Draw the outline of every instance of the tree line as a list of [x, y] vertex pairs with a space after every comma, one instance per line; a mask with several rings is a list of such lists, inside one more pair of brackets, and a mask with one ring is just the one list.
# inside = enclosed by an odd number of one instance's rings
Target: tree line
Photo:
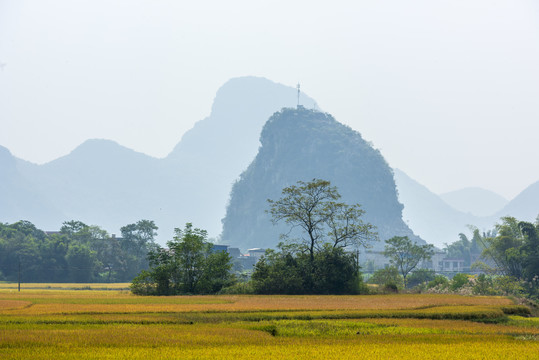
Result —
[[174, 294], [214, 293], [220, 291], [252, 292], [262, 294], [360, 294], [362, 284], [357, 255], [358, 249], [365, 246], [377, 236], [372, 225], [362, 221], [361, 217], [364, 212], [359, 205], [349, 205], [340, 201], [341, 197], [336, 188], [329, 181], [314, 179], [309, 182], [300, 181], [295, 185], [283, 188], [280, 200], [268, 200], [270, 214], [274, 222], [284, 221], [292, 228], [302, 229], [300, 238], [291, 238], [289, 234], [281, 236], [284, 241], [280, 243], [277, 250], [269, 250], [256, 264], [250, 281], [247, 286], [236, 282], [235, 277], [230, 274], [231, 265], [229, 255], [225, 252], [216, 252], [208, 242], [206, 231], [194, 228], [189, 222], [184, 230], [176, 229], [176, 235], [173, 240], [167, 243], [168, 248], [157, 248], [150, 251], [150, 269], [141, 273], [133, 282], [131, 289], [134, 293], [159, 295]]
[[156, 246], [155, 239], [157, 228], [153, 221], [141, 220], [121, 228], [121, 237], [112, 236], [98, 226], [86, 224], [80, 221], [72, 221], [64, 222], [59, 232], [47, 233], [39, 229], [29, 221], [21, 221], [11, 224], [0, 223], [0, 281], [18, 281], [20, 276], [23, 282], [75, 282], [79, 283], [96, 282], [129, 282], [142, 270], [149, 267], [147, 253]]
[[[90, 226], [78, 221], [65, 222], [58, 233], [45, 233], [26, 220], [11, 224], [0, 224], [0, 281], [16, 281], [21, 272], [24, 282], [132, 282], [131, 289], [135, 294], [146, 295], [208, 294], [219, 293], [298, 294], [356, 294], [369, 292], [363, 281], [358, 259], [359, 251], [378, 239], [374, 225], [362, 221], [363, 211], [359, 204], [350, 205], [342, 202], [338, 189], [325, 180], [315, 179], [284, 188], [278, 200], [267, 199], [273, 223], [284, 222], [290, 227], [290, 232], [281, 236], [282, 241], [275, 250], [269, 249], [254, 267], [251, 278], [246, 282], [240, 281], [232, 271], [232, 260], [226, 251], [218, 251], [208, 239], [207, 232], [187, 223], [183, 229], [176, 228], [174, 237], [163, 248], [155, 242], [157, 227], [153, 221], [143, 220], [121, 227], [121, 237], [113, 237], [97, 226]], [[511, 217], [504, 217], [492, 232], [481, 234], [475, 228], [471, 240], [461, 233], [459, 241], [445, 247], [450, 255], [464, 258], [472, 269], [480, 269], [484, 274], [473, 281], [477, 293], [490, 294], [511, 289], [531, 297], [539, 297], [539, 220], [534, 224], [520, 221]], [[425, 269], [420, 269], [420, 263], [429, 260], [433, 253], [433, 245], [420, 245], [405, 237], [396, 236], [387, 240], [384, 254], [390, 259], [391, 267], [376, 271], [370, 281], [392, 290], [407, 287], [447, 289], [456, 289], [466, 285], [463, 275], [451, 282]]]
[[[420, 269], [406, 272], [406, 268], [419, 250], [416, 245], [394, 246], [396, 237], [385, 242], [394, 245], [386, 248], [385, 254], [391, 259], [391, 267], [375, 271], [369, 282], [396, 290], [404, 288], [413, 288], [418, 291], [444, 292], [458, 292], [466, 294], [495, 295], [508, 295], [523, 296], [539, 300], [539, 216], [535, 223], [520, 221], [513, 217], [502, 217], [500, 223], [496, 224], [493, 230], [481, 233], [476, 227], [470, 227], [473, 233], [470, 238], [464, 234], [459, 234], [459, 240], [446, 246], [445, 250], [449, 257], [464, 259], [465, 267], [473, 274], [459, 273], [450, 279], [441, 274], [437, 275], [432, 270]], [[402, 251], [400, 255], [394, 254], [398, 248]], [[429, 251], [425, 246], [424, 250]]]

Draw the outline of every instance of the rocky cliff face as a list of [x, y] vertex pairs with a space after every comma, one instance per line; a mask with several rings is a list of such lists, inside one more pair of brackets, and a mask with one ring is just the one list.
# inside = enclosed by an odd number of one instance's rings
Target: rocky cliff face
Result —
[[[359, 202], [365, 211], [364, 220], [377, 226], [381, 240], [397, 235], [407, 235], [419, 241], [402, 220], [402, 205], [398, 202], [396, 189], [392, 171], [380, 153], [367, 143], [359, 133], [336, 121], [331, 115], [302, 108], [297, 109], [285, 108], [271, 117], [264, 126], [260, 139], [261, 145], [257, 156], [233, 187], [226, 215], [223, 221], [223, 230], [221, 242], [245, 249], [252, 247], [275, 248], [279, 240], [279, 234], [288, 231], [287, 226], [273, 226], [267, 213], [267, 198], [276, 199], [280, 197], [282, 188], [294, 184], [299, 180], [309, 181], [315, 178], [328, 180], [337, 187], [342, 196], [342, 200], [350, 204]], [[374, 246], [383, 249], [383, 241]]]

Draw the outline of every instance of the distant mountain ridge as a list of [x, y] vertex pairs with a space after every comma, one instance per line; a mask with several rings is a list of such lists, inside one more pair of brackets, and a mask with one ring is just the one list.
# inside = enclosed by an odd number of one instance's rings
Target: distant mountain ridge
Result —
[[[232, 185], [257, 155], [261, 130], [270, 116], [284, 107], [295, 107], [297, 103], [297, 89], [257, 77], [232, 78], [217, 91], [211, 113], [208, 117], [195, 123], [192, 129], [186, 132], [172, 152], [165, 159], [157, 159], [127, 148], [109, 140], [88, 140], [67, 155], [43, 165], [37, 165], [14, 157], [7, 149], [0, 146], [0, 222], [14, 222], [22, 219], [31, 221], [44, 230], [58, 230], [63, 222], [73, 219], [100, 226], [112, 233], [118, 233], [120, 227], [144, 218], [154, 220], [160, 228], [159, 241], [163, 243], [172, 237], [174, 227], [183, 227], [185, 222], [192, 222], [196, 226], [207, 230], [212, 237], [220, 235]], [[466, 231], [466, 223], [490, 229], [500, 216], [511, 215], [523, 220], [534, 221], [539, 211], [539, 182], [531, 185], [491, 218], [470, 217], [453, 209], [439, 210], [424, 207], [425, 200], [399, 185], [400, 200], [404, 205], [404, 217], [413, 231], [427, 241], [437, 244], [455, 241], [459, 232]], [[317, 103], [302, 92], [299, 102], [309, 107]], [[438, 231], [425, 231], [427, 224]], [[399, 186], [397, 170], [394, 176]], [[441, 229], [446, 229], [447, 235], [441, 234]], [[305, 174], [301, 179], [309, 180]], [[455, 222], [455, 227], [447, 225]], [[415, 215], [410, 211], [415, 208]]]
[[[206, 229], [212, 237], [221, 233], [221, 219], [224, 215], [231, 185], [254, 157], [259, 146], [258, 138], [263, 125], [271, 114], [287, 106], [294, 106], [297, 101], [297, 89], [256, 77], [243, 77], [229, 80], [217, 92], [210, 116], [196, 123], [192, 129], [186, 132], [172, 152], [165, 159], [157, 159], [134, 151], [109, 140], [94, 139], [86, 141], [67, 155], [43, 165], [37, 165], [15, 159], [16, 175], [28, 180], [27, 194], [35, 192], [34, 198], [42, 197], [47, 204], [62, 209], [62, 213], [50, 211], [45, 205], [33, 206], [39, 211], [31, 212], [21, 201], [17, 203], [21, 211], [15, 211], [15, 201], [7, 202], [8, 196], [4, 197], [2, 209], [6, 214], [0, 221], [15, 221], [21, 218], [27, 219], [46, 230], [58, 230], [63, 221], [74, 219], [101, 226], [112, 232], [118, 232], [120, 227], [143, 218], [155, 220], [160, 228], [159, 232], [162, 243], [172, 237], [174, 227], [182, 227], [187, 222], [193, 222], [196, 226]], [[306, 104], [315, 104], [314, 100], [302, 93], [299, 102]], [[3, 186], [13, 188], [7, 180], [1, 179]], [[17, 218], [8, 215], [17, 214]]]
[[455, 209], [446, 203], [437, 195], [433, 193], [427, 188], [411, 178], [402, 171], [398, 169], [394, 169], [395, 179], [397, 185], [400, 202], [404, 204], [403, 215], [404, 220], [416, 233], [427, 241], [439, 247], [443, 247], [445, 243], [451, 243], [458, 240], [458, 233], [467, 233], [467, 225], [474, 225], [481, 228], [484, 225], [483, 220], [470, 214], [463, 213]]
[[498, 218], [504, 216], [512, 216], [518, 219], [532, 222], [539, 219], [539, 180], [526, 188], [494, 215]]
[[42, 224], [53, 221], [63, 217], [64, 215], [56, 206], [34, 188], [32, 184], [19, 169], [19, 164], [30, 166], [33, 165], [16, 158], [5, 148], [0, 145], [0, 221], [12, 223], [21, 220], [30, 220], [39, 218]]
[[492, 216], [504, 207], [509, 201], [498, 194], [478, 187], [469, 187], [438, 195], [445, 201], [445, 202], [461, 212], [469, 213], [476, 216]]
[[398, 190], [400, 203], [404, 203], [403, 218], [414, 232], [429, 242], [441, 247], [446, 243], [448, 244], [458, 240], [458, 233], [469, 233], [468, 225], [472, 225], [484, 231], [492, 230], [495, 224], [500, 222], [501, 216], [511, 216], [523, 221], [534, 222], [539, 212], [539, 182], [531, 185], [515, 198], [507, 203], [502, 209], [490, 216], [477, 216], [457, 210], [444, 201], [441, 196], [435, 194], [427, 188], [411, 178], [399, 169], [395, 169], [395, 179]]
[[[359, 203], [366, 212], [363, 220], [376, 225], [380, 238], [384, 240], [396, 235], [408, 236], [417, 241], [422, 241], [403, 223], [401, 214], [402, 206], [398, 201], [392, 171], [378, 150], [373, 149], [357, 132], [333, 119], [331, 115], [302, 108], [286, 108], [272, 116], [264, 126], [260, 138], [262, 144], [256, 157], [234, 185], [223, 226], [221, 242], [245, 249], [252, 247], [276, 248], [280, 234], [289, 232], [287, 225], [273, 226], [270, 217], [266, 212], [268, 208], [267, 199], [279, 199], [282, 188], [295, 184], [299, 180], [308, 181], [317, 178], [331, 181], [332, 185], [337, 187], [342, 196], [342, 200], [350, 204]], [[375, 249], [383, 249], [383, 242], [374, 244]]]

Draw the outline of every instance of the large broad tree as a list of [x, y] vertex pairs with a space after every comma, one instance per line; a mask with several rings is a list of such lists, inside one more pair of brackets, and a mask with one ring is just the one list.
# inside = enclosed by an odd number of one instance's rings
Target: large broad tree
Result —
[[420, 245], [413, 242], [406, 236], [396, 236], [387, 240], [384, 253], [390, 260], [391, 264], [396, 267], [403, 277], [405, 287], [406, 285], [406, 278], [422, 261], [429, 260], [434, 254], [434, 248], [432, 244]]
[[373, 225], [362, 221], [361, 217], [364, 213], [359, 204], [349, 205], [339, 201], [341, 197], [336, 187], [331, 185], [330, 181], [319, 179], [314, 179], [310, 182], [298, 181], [296, 185], [285, 187], [282, 191], [282, 197], [277, 200], [267, 200], [270, 205], [268, 212], [272, 215], [273, 224], [284, 220], [292, 228], [300, 228], [303, 232], [300, 244], [308, 251], [311, 261], [314, 262], [315, 252], [328, 244], [335, 248], [345, 248], [366, 246], [371, 241], [377, 238]]
[[298, 234], [297, 229], [301, 229], [299, 238], [293, 238], [280, 246], [281, 252], [269, 253], [265, 260], [256, 267], [253, 277], [258, 287], [257, 291], [264, 293], [357, 293], [360, 280], [359, 267], [355, 256], [356, 250], [377, 238], [373, 225], [363, 222], [361, 217], [364, 213], [359, 204], [349, 205], [340, 201], [341, 196], [328, 180], [314, 179], [309, 182], [299, 181], [294, 185], [284, 188], [280, 200], [268, 200], [270, 207], [268, 211], [272, 216], [273, 224], [283, 221], [290, 226], [290, 233]]

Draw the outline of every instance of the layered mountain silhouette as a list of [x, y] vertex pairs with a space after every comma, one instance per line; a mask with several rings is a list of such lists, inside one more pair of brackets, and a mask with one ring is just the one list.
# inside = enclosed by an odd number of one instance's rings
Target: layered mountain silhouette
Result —
[[[65, 217], [45, 227], [49, 230], [58, 229], [62, 222], [71, 219], [80, 220], [89, 224], [95, 224], [116, 232], [122, 226], [153, 215], [156, 205], [152, 202], [157, 197], [155, 179], [159, 164], [158, 160], [126, 148], [110, 140], [88, 140], [67, 155], [44, 165], [18, 166], [22, 174], [32, 182], [35, 190], [62, 211]], [[29, 219], [38, 225], [42, 221]]]
[[[433, 193], [427, 188], [411, 178], [399, 169], [395, 169], [395, 180], [397, 185], [400, 202], [404, 204], [403, 214], [403, 218], [410, 227], [420, 236], [436, 246], [443, 247], [444, 243], [451, 243], [458, 240], [459, 233], [468, 233], [467, 225], [473, 225], [481, 228], [483, 225], [483, 220], [468, 213], [461, 212], [455, 209], [442, 200], [439, 196]], [[492, 225], [489, 220], [489, 230]]]
[[47, 200], [27, 179], [19, 170], [18, 164], [24, 165], [30, 167], [33, 165], [16, 158], [5, 148], [0, 146], [0, 221], [4, 222], [11, 223], [21, 220], [39, 220], [38, 224], [43, 225], [62, 219], [64, 215], [54, 203]]
[[[207, 230], [213, 237], [221, 233], [221, 220], [224, 216], [232, 185], [256, 155], [259, 145], [259, 136], [264, 124], [271, 115], [283, 107], [296, 105], [297, 100], [297, 89], [272, 82], [264, 78], [252, 77], [243, 77], [230, 80], [219, 89], [215, 98], [210, 116], [202, 121], [197, 122], [193, 128], [184, 134], [181, 140], [168, 157], [163, 160], [163, 171], [158, 184], [168, 189], [163, 200], [164, 205], [163, 214], [155, 218], [165, 218], [167, 226], [182, 226], [187, 221], [192, 221], [194, 225]], [[314, 100], [302, 93], [299, 100], [303, 104], [316, 105]]]
[[539, 219], [539, 181], [530, 185], [500, 210], [496, 213], [495, 217], [512, 216], [518, 219], [532, 222]]
[[[101, 226], [111, 232], [118, 232], [120, 227], [144, 218], [154, 220], [160, 228], [160, 242], [171, 239], [174, 227], [182, 227], [187, 222], [192, 222], [195, 226], [208, 230], [210, 236], [217, 236], [221, 230], [221, 223], [232, 184], [255, 156], [259, 145], [258, 138], [263, 125], [271, 115], [283, 107], [296, 105], [297, 100], [297, 90], [262, 78], [252, 77], [231, 79], [218, 90], [210, 116], [196, 123], [192, 129], [186, 132], [172, 152], [165, 159], [157, 159], [134, 151], [109, 140], [88, 140], [67, 155], [44, 165], [36, 165], [13, 158], [10, 153], [2, 155], [2, 161], [10, 164], [3, 166], [0, 175], [3, 192], [0, 221], [7, 222], [26, 219], [47, 230], [59, 229], [63, 221], [74, 219]], [[301, 93], [300, 103], [315, 106], [314, 100]]]
[[444, 201], [442, 197], [432, 192], [400, 170], [395, 169], [395, 179], [398, 190], [400, 203], [404, 203], [403, 218], [416, 234], [429, 242], [441, 247], [458, 240], [459, 233], [470, 234], [469, 225], [476, 227], [483, 231], [493, 230], [495, 224], [500, 222], [501, 216], [512, 216], [523, 221], [534, 222], [539, 212], [539, 182], [533, 184], [512, 200], [507, 203], [501, 210], [493, 209], [494, 214], [489, 216], [476, 216], [471, 213], [457, 210]]
[[[407, 236], [421, 242], [402, 220], [402, 206], [398, 201], [395, 184], [392, 171], [378, 150], [374, 149], [363, 139], [359, 133], [338, 122], [329, 114], [301, 108], [286, 108], [273, 115], [265, 125], [260, 136], [261, 146], [255, 159], [234, 185], [223, 226], [222, 242], [245, 249], [252, 247], [276, 248], [281, 233], [288, 233], [289, 229], [287, 225], [273, 226], [269, 215], [266, 211], [268, 207], [267, 199], [279, 199], [282, 188], [295, 184], [298, 180], [309, 181], [315, 178], [328, 180], [338, 188], [344, 202], [351, 204], [359, 203], [366, 212], [364, 220], [376, 225], [380, 238], [384, 240], [396, 235]], [[374, 248], [383, 248], [383, 243], [377, 243]], [[292, 234], [293, 237], [301, 234]]]
[[[67, 155], [43, 165], [36, 165], [15, 157], [6, 149], [0, 146], [0, 222], [28, 220], [45, 230], [58, 230], [64, 221], [77, 220], [100, 226], [112, 233], [118, 233], [121, 226], [143, 219], [154, 220], [159, 227], [159, 241], [163, 243], [172, 238], [174, 227], [182, 227], [187, 221], [206, 230], [214, 237], [220, 234], [232, 185], [258, 154], [262, 128], [270, 116], [285, 107], [295, 107], [297, 103], [297, 89], [272, 82], [264, 78], [244, 77], [230, 80], [218, 90], [209, 116], [195, 124], [193, 128], [185, 133], [173, 151], [165, 159], [158, 159], [134, 151], [109, 140], [88, 140]], [[290, 164], [294, 156], [281, 166], [290, 168], [290, 178], [285, 179], [283, 174], [268, 174], [274, 192], [263, 198], [277, 197], [282, 187], [303, 180], [319, 177], [331, 179], [345, 179], [348, 172], [357, 171], [348, 184], [343, 180], [334, 180], [347, 201], [364, 203], [368, 220], [380, 224], [386, 209], [391, 209], [388, 222], [379, 228], [380, 234], [389, 234], [396, 228], [403, 234], [411, 234], [405, 224], [397, 220], [400, 211], [392, 198], [392, 177], [388, 175], [387, 165], [377, 167], [380, 172], [370, 173], [373, 178], [379, 176], [379, 191], [359, 196], [356, 192], [367, 173], [357, 167], [366, 166], [366, 161], [384, 163], [382, 156], [360, 139], [360, 135], [342, 125], [326, 126], [313, 131], [341, 132], [353, 151], [349, 151], [339, 145], [341, 138], [336, 135], [328, 135], [324, 153], [314, 146], [298, 148], [307, 163], [324, 169], [325, 173], [311, 172], [300, 173], [302, 163], [295, 164], [296, 170]], [[419, 185], [406, 187], [396, 171], [401, 203], [405, 204], [404, 215], [411, 229], [427, 241], [439, 244], [456, 240], [459, 232], [466, 231], [466, 223], [489, 229], [501, 216], [510, 215], [533, 222], [539, 211], [539, 182], [532, 185], [489, 219], [470, 217], [449, 207], [425, 207], [425, 199], [414, 191]], [[292, 146], [305, 140], [300, 132], [293, 138], [285, 132], [281, 134]], [[302, 93], [299, 102], [307, 107], [316, 106], [315, 101]], [[337, 158], [340, 168], [326, 169], [322, 164], [330, 163]], [[265, 129], [263, 149], [267, 149], [272, 135]], [[239, 233], [227, 238], [238, 242], [243, 236]], [[364, 158], [354, 153], [360, 150], [370, 155]], [[274, 138], [281, 143], [280, 150], [284, 149], [285, 141]], [[319, 132], [316, 137], [322, 142], [324, 135]], [[381, 192], [387, 191], [391, 194], [386, 199]], [[271, 162], [265, 165], [270, 168], [278, 165]], [[309, 152], [313, 154], [311, 160], [307, 159]]]
[[493, 215], [503, 208], [508, 202], [508, 200], [497, 194], [491, 191], [477, 187], [470, 187], [448, 192], [440, 195], [441, 199], [454, 208], [459, 211], [472, 214], [472, 215], [485, 217]]

